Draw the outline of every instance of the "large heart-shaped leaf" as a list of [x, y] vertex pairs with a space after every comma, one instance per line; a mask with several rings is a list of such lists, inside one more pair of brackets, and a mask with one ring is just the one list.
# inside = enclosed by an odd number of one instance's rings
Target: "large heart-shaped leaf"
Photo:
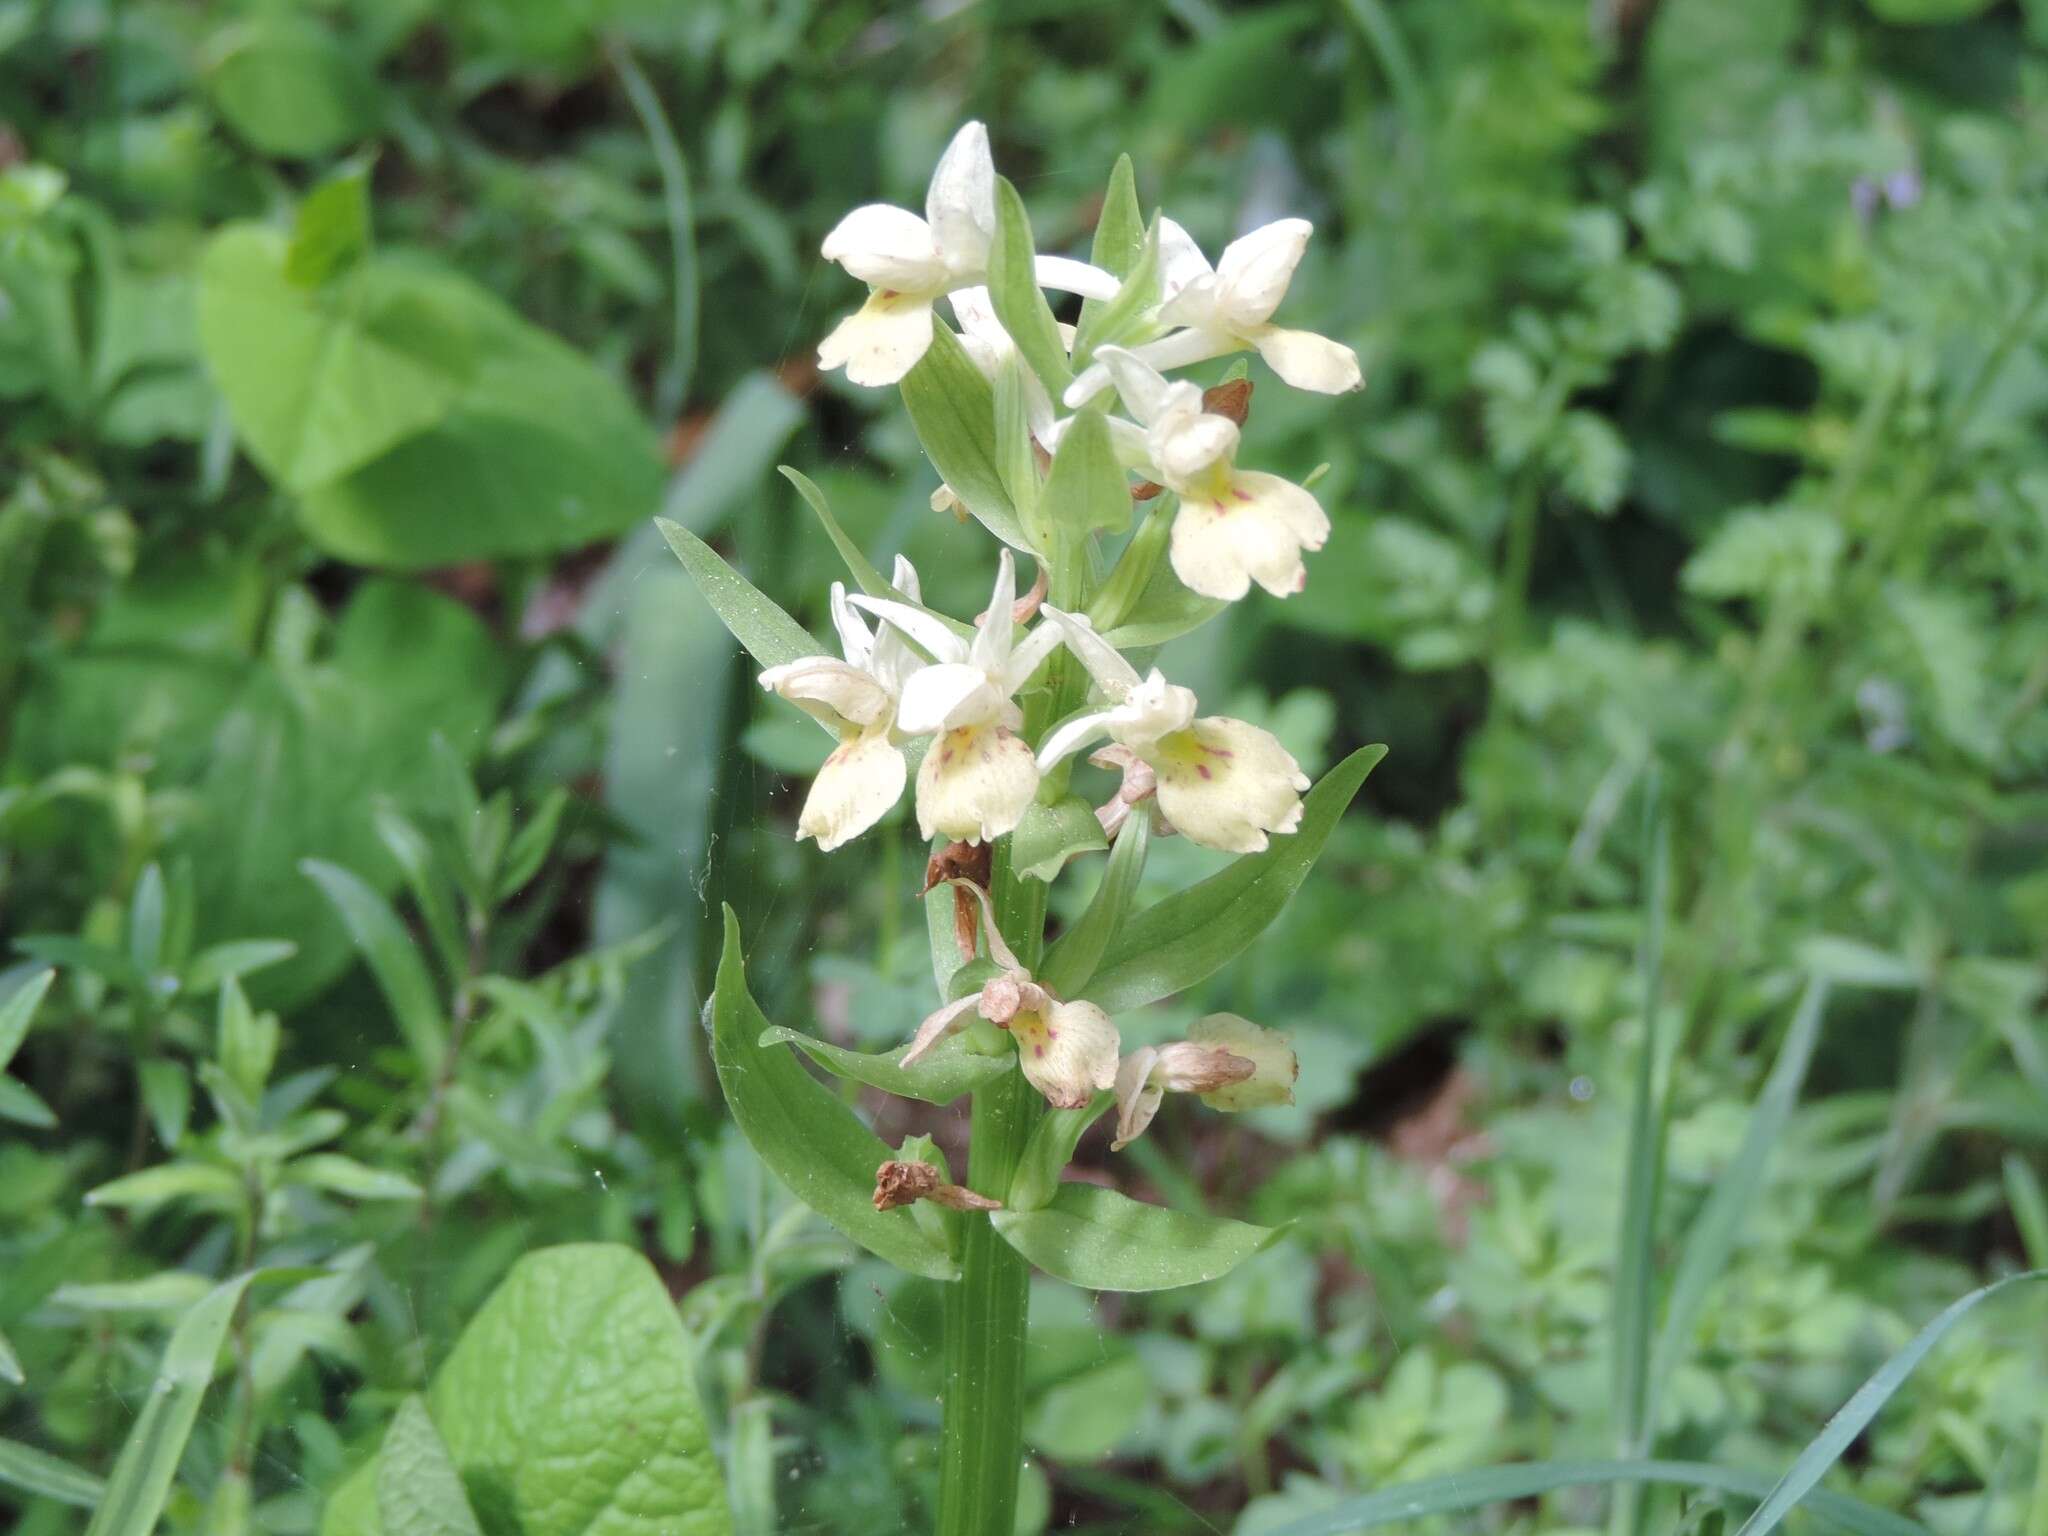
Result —
[[[694, 1390], [692, 1355], [673, 1302], [653, 1267], [633, 1250], [614, 1244], [574, 1244], [537, 1251], [520, 1261], [468, 1325], [426, 1395], [429, 1414], [484, 1536], [727, 1536], [731, 1527], [719, 1467]], [[445, 1487], [436, 1488], [421, 1425], [405, 1426], [402, 1414], [378, 1458], [337, 1489], [326, 1510], [322, 1536], [420, 1536], [426, 1527], [387, 1525], [379, 1510], [439, 1510], [459, 1522], [458, 1508]], [[384, 1466], [397, 1453], [404, 1465]]]

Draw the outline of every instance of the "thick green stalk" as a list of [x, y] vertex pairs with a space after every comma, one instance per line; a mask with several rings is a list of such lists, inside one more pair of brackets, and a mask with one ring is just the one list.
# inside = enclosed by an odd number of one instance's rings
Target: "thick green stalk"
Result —
[[[1023, 1258], [1002, 1241], [988, 1221], [970, 1217], [962, 1223], [961, 1280], [947, 1289], [943, 1332], [945, 1371], [938, 1536], [1007, 1536], [1013, 1531], [1022, 1449], [1024, 1354], [1028, 1327], [1029, 1271]], [[1020, 1073], [1011, 1073], [972, 1095], [968, 1185], [979, 1194], [1004, 1200], [1035, 1126], [1045, 1113], [1044, 1102]], [[1025, 966], [1036, 969], [1042, 950], [1047, 887], [1014, 871], [1007, 837], [994, 847], [990, 899], [999, 929]], [[1027, 740], [1037, 740], [1047, 723], [1071, 706], [1079, 685], [1063, 651], [1047, 665], [1046, 685], [1029, 699], [1024, 727]], [[1050, 574], [1053, 601], [1077, 610], [1085, 602], [1078, 551], [1059, 551]]]

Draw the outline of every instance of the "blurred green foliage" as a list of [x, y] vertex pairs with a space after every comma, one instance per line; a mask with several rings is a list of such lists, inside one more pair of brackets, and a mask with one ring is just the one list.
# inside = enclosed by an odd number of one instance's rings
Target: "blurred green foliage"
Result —
[[[1045, 250], [1070, 249], [1118, 152], [1207, 247], [1282, 212], [1317, 221], [1297, 312], [1360, 350], [1370, 387], [1335, 407], [1260, 389], [1252, 428], [1277, 470], [1309, 472], [1336, 528], [1299, 599], [1245, 606], [1172, 652], [1178, 677], [1280, 735], [1311, 773], [1367, 740], [1394, 748], [1257, 963], [1149, 1012], [1139, 1038], [1225, 1007], [1292, 1029], [1305, 1066], [1297, 1106], [1203, 1127], [1171, 1106], [1133, 1154], [1151, 1199], [1295, 1226], [1287, 1243], [1214, 1286], [1099, 1305], [1055, 1287], [1035, 1300], [1029, 1528], [1270, 1532], [1358, 1490], [1507, 1459], [1653, 1451], [1775, 1474], [1881, 1359], [1951, 1298], [2048, 1248], [2048, 429], [2048, 9], [2038, 0], [1363, 0], [1278, 4], [876, 6], [871, 0], [9, 1], [0, 4], [0, 933], [0, 1000], [56, 965], [0, 1104], [0, 1492], [23, 1536], [80, 1531], [86, 1515], [16, 1450], [107, 1474], [174, 1319], [231, 1271], [318, 1263], [326, 1276], [253, 1292], [166, 1507], [166, 1530], [303, 1533], [529, 1247], [604, 1238], [647, 1251], [680, 1301], [739, 1530], [867, 1534], [919, 1528], [932, 1491], [938, 1321], [927, 1283], [882, 1270], [796, 1208], [729, 1133], [698, 1030], [721, 896], [741, 909], [765, 1011], [850, 1044], [895, 1043], [928, 1007], [915, 851], [899, 822], [830, 864], [789, 836], [816, 736], [765, 705], [649, 526], [657, 510], [711, 541], [813, 625], [837, 556], [771, 464], [800, 464], [869, 557], [910, 553], [935, 605], [970, 612], [986, 582], [892, 398], [817, 379], [809, 348], [856, 294], [813, 253], [846, 207], [912, 197], [957, 121], [985, 117]], [[1935, 1353], [1830, 1481], [1944, 1535], [2041, 1532], [2048, 1331], [2022, 1294]], [[1614, 1394], [1617, 1281], [1630, 1240], [1651, 1257], [1653, 1312], [1814, 976], [1831, 984], [1805, 1084], [1641, 1426]], [[1712, 1497], [1566, 1491], [1434, 1528], [1673, 1530], [1723, 1516]], [[1653, 1038], [1662, 1188], [1646, 1231], [1622, 1229], [1633, 1089]], [[1640, 983], [1653, 778], [1671, 851], [1655, 1034]], [[1216, 861], [1168, 843], [1153, 870], [1176, 884]], [[942, 1112], [883, 1134], [958, 1129]]]

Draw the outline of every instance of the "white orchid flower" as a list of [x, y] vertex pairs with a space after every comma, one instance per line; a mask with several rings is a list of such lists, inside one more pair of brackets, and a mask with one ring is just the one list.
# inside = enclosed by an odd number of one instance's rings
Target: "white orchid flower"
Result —
[[[1327, 394], [1343, 393], [1362, 388], [1363, 374], [1353, 349], [1315, 333], [1284, 328], [1270, 323], [1312, 234], [1312, 224], [1299, 218], [1282, 219], [1253, 231], [1230, 243], [1213, 269], [1185, 229], [1165, 217], [1160, 218], [1161, 302], [1154, 314], [1159, 324], [1181, 328], [1132, 350], [1158, 370], [1181, 367], [1252, 347], [1292, 387]], [[1110, 383], [1108, 372], [1099, 362], [1082, 373], [1065, 393], [1065, 404], [1076, 409]]]
[[1196, 717], [1197, 699], [1191, 690], [1169, 683], [1157, 668], [1144, 678], [1083, 617], [1046, 605], [1042, 612], [1084, 664], [1108, 702], [1107, 707], [1068, 720], [1047, 737], [1037, 758], [1041, 772], [1106, 734], [1152, 770], [1158, 807], [1174, 828], [1201, 845], [1235, 853], [1259, 852], [1268, 846], [1269, 834], [1294, 832], [1303, 813], [1300, 795], [1311, 783], [1271, 732], [1229, 717]]
[[[815, 838], [821, 851], [831, 851], [873, 826], [899, 799], [907, 777], [907, 764], [891, 729], [902, 687], [923, 665], [898, 634], [885, 627], [877, 637], [850, 604], [842, 583], [832, 584], [831, 610], [845, 659], [816, 655], [766, 669], [759, 677], [763, 687], [809, 712], [840, 739], [814, 780], [799, 817], [798, 838]], [[917, 573], [908, 560], [897, 556], [892, 584], [914, 601], [920, 596]]]
[[1175, 573], [1188, 588], [1203, 595], [1232, 601], [1244, 596], [1253, 580], [1274, 596], [1287, 597], [1306, 585], [1302, 551], [1321, 549], [1331, 529], [1327, 516], [1310, 492], [1276, 475], [1238, 469], [1234, 462], [1240, 434], [1235, 422], [1203, 410], [1201, 391], [1189, 382], [1168, 382], [1154, 368], [1126, 348], [1104, 347], [1098, 353], [1138, 426], [1111, 418], [1112, 437], [1121, 455], [1142, 465], [1181, 498], [1171, 533], [1170, 558]]
[[1007, 1031], [1017, 1044], [1020, 1070], [1054, 1108], [1078, 1108], [1116, 1083], [1120, 1037], [1108, 1014], [1091, 1002], [1061, 1000], [1036, 983], [1000, 935], [986, 891], [972, 881], [956, 880], [954, 886], [972, 892], [980, 903], [990, 955], [1004, 970], [979, 989], [934, 1011], [923, 1020], [900, 1064], [908, 1067], [941, 1039], [964, 1028], [969, 1015], [977, 1013]]
[[1142, 1048], [1122, 1060], [1116, 1074], [1117, 1129], [1111, 1150], [1120, 1150], [1142, 1134], [1155, 1116], [1167, 1091], [1195, 1092], [1208, 1107], [1230, 1112], [1291, 1103], [1300, 1065], [1285, 1035], [1229, 1013], [1205, 1016], [1192, 1027], [1189, 1040]]
[[[927, 194], [925, 217], [887, 204], [867, 204], [848, 213], [824, 240], [820, 254], [870, 286], [870, 296], [860, 310], [842, 320], [819, 346], [819, 365], [826, 371], [844, 366], [851, 381], [869, 386], [897, 384], [923, 356], [932, 341], [933, 302], [943, 294], [984, 282], [995, 231], [995, 176], [986, 129], [980, 122], [969, 122], [958, 131], [936, 166]], [[1112, 298], [1120, 285], [1113, 276], [1085, 263], [1058, 257], [1036, 257], [1036, 276], [1041, 285], [1097, 298]]]
[[1016, 579], [1013, 555], [1005, 548], [985, 621], [971, 640], [964, 639], [923, 609], [884, 599], [855, 596], [849, 601], [877, 615], [921, 646], [934, 660], [906, 680], [896, 711], [896, 729], [905, 736], [933, 735], [917, 777], [916, 809], [922, 834], [972, 842], [988, 841], [1014, 830], [1036, 792], [1040, 773], [1031, 749], [1016, 733], [1023, 715], [1012, 697], [1061, 641], [1061, 632], [1042, 623], [1018, 641], [1015, 620]]

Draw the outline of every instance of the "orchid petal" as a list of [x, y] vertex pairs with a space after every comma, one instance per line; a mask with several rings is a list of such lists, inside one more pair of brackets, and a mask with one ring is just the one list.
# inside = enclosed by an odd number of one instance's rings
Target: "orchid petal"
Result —
[[1060, 632], [1041, 623], [1032, 629], [1004, 660], [998, 675], [1000, 685], [1006, 696], [1012, 695], [1026, 683], [1044, 661], [1060, 644], [1063, 637]]
[[947, 264], [956, 273], [984, 271], [996, 224], [994, 201], [995, 174], [986, 127], [978, 121], [969, 121], [959, 129], [936, 165], [927, 194], [927, 218]]
[[918, 774], [916, 807], [922, 834], [973, 843], [991, 841], [1014, 830], [1036, 793], [1040, 777], [1032, 750], [1009, 730], [997, 724], [978, 724], [945, 731], [928, 747]]
[[1251, 339], [1262, 358], [1284, 382], [1294, 388], [1330, 395], [1346, 393], [1363, 388], [1364, 377], [1354, 349], [1312, 332], [1267, 326], [1254, 333]]
[[921, 646], [935, 659], [942, 662], [963, 662], [969, 652], [966, 644], [941, 620], [920, 608], [892, 600], [853, 594], [848, 597], [851, 604], [883, 619]]
[[1301, 551], [1321, 548], [1329, 533], [1328, 517], [1308, 491], [1273, 475], [1236, 470], [1219, 500], [1185, 495], [1173, 525], [1170, 549], [1171, 568], [1184, 584], [1199, 594], [1226, 600], [1242, 598], [1253, 579], [1274, 596], [1285, 597], [1299, 590], [1306, 580]]
[[1060, 761], [1107, 734], [1113, 717], [1113, 711], [1094, 711], [1073, 718], [1054, 729], [1040, 746], [1036, 760], [1042, 776]]
[[1079, 659], [1106, 696], [1118, 703], [1140, 680], [1140, 675], [1122, 655], [1105, 640], [1085, 616], [1046, 604], [1041, 607], [1042, 618], [1055, 626], [1067, 646]]
[[1216, 269], [1218, 307], [1225, 321], [1242, 332], [1268, 321], [1286, 293], [1293, 274], [1301, 260], [1314, 227], [1306, 219], [1290, 218], [1272, 222], [1233, 241], [1223, 252]]
[[1310, 782], [1291, 755], [1268, 731], [1228, 717], [1206, 717], [1140, 751], [1156, 775], [1156, 796], [1161, 811], [1180, 832], [1203, 846], [1241, 854], [1265, 850], [1269, 833], [1292, 833], [1303, 815], [1300, 796]]
[[1095, 1093], [1114, 1088], [1118, 1067], [1119, 1035], [1111, 1017], [1092, 1002], [1058, 1002], [1043, 1014], [1020, 1013], [1006, 1026], [1017, 1040], [1020, 1066], [1025, 1076], [1055, 1108], [1078, 1108], [1088, 1103]]
[[909, 1066], [940, 1040], [962, 1028], [964, 1017], [975, 1008], [979, 1000], [979, 993], [970, 993], [966, 997], [952, 1001], [929, 1014], [923, 1019], [914, 1035], [910, 1048], [899, 1061], [899, 1066]]
[[762, 687], [793, 703], [820, 703], [851, 725], [866, 726], [886, 718], [891, 702], [888, 690], [875, 678], [860, 667], [834, 657], [808, 657], [767, 669], [759, 676]]
[[843, 366], [850, 382], [870, 387], [898, 384], [930, 348], [934, 321], [928, 296], [877, 289], [860, 309], [845, 317], [818, 346], [818, 364], [826, 372]]
[[993, 673], [1010, 654], [1014, 629], [1014, 608], [1016, 600], [1016, 572], [1013, 553], [1006, 547], [1000, 550], [998, 569], [988, 607], [969, 647], [969, 663]]
[[807, 795], [798, 822], [798, 838], [815, 838], [821, 851], [830, 852], [874, 826], [897, 803], [907, 782], [908, 770], [903, 754], [888, 738], [886, 727], [868, 730], [835, 750], [821, 767]]
[[1034, 275], [1039, 286], [1076, 294], [1086, 298], [1105, 301], [1115, 298], [1121, 287], [1120, 279], [1104, 270], [1074, 259], [1056, 256], [1040, 255], [1035, 258]]
[[878, 289], [900, 291], [934, 291], [944, 286], [947, 275], [936, 246], [932, 227], [909, 211], [886, 204], [868, 204], [845, 215], [824, 240], [821, 250], [823, 257], [840, 265], [851, 275]]
[[896, 727], [908, 737], [995, 723], [1000, 718], [1005, 700], [981, 669], [964, 663], [940, 663], [920, 669], [905, 681], [897, 713]]

